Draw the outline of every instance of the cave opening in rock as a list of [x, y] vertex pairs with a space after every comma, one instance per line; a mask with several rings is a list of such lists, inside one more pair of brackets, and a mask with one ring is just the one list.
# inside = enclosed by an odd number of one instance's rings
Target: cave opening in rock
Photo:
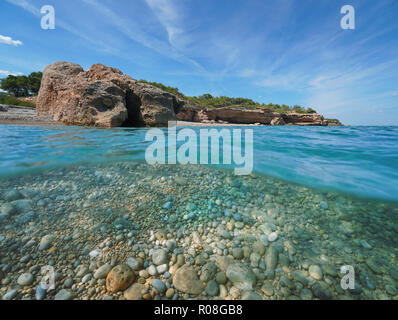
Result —
[[141, 127], [145, 126], [145, 122], [142, 118], [141, 109], [141, 101], [139, 97], [131, 90], [127, 90], [126, 95], [126, 104], [128, 112], [128, 117], [126, 121], [122, 124], [122, 127]]

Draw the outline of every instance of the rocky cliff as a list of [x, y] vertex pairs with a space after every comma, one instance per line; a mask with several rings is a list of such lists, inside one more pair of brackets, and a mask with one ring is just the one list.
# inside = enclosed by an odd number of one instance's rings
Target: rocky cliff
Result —
[[267, 109], [246, 110], [234, 108], [225, 108], [209, 109], [190, 104], [185, 104], [177, 115], [177, 119], [182, 121], [205, 122], [209, 123], [222, 121], [223, 122], [246, 124], [273, 125], [288, 125], [321, 126], [327, 126], [328, 122], [322, 115], [314, 113], [308, 114], [291, 113], [283, 114]]
[[168, 120], [176, 120], [176, 114], [184, 103], [173, 95], [147, 84], [140, 83], [116, 69], [100, 64], [95, 64], [87, 72], [79, 65], [67, 62], [57, 62], [46, 67], [44, 71], [41, 86], [37, 100], [37, 115], [50, 115], [55, 120], [68, 124], [105, 127], [134, 126], [167, 126]]
[[168, 121], [176, 120], [207, 123], [224, 122], [242, 124], [275, 125], [305, 125], [328, 126], [328, 121], [323, 116], [315, 113], [308, 114], [294, 113], [283, 114], [267, 109], [212, 108], [205, 108], [199, 105], [184, 101], [172, 94], [146, 83], [139, 82], [118, 70], [101, 64], [96, 64], [86, 71], [79, 65], [68, 62], [55, 62], [44, 70], [39, 93], [36, 102], [38, 116], [49, 116], [53, 119], [68, 124], [77, 125], [107, 127], [133, 126], [164, 127], [168, 125]]

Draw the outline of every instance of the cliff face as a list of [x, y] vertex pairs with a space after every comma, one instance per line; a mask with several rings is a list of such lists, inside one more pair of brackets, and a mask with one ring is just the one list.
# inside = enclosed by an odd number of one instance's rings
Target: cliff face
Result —
[[207, 109], [202, 107], [189, 104], [185, 104], [177, 115], [177, 119], [183, 121], [188, 121], [210, 123], [220, 121], [232, 123], [250, 124], [269, 125], [290, 125], [313, 126], [327, 126], [328, 122], [322, 115], [314, 113], [308, 114], [291, 113], [283, 114], [267, 109], [247, 110], [231, 108], [227, 108]]
[[37, 115], [49, 115], [55, 120], [68, 124], [107, 127], [132, 126], [167, 126], [168, 121], [176, 119], [176, 114], [184, 103], [172, 94], [170, 94], [150, 85], [140, 83], [116, 69], [100, 64], [93, 65], [87, 72], [79, 65], [67, 62], [56, 62], [44, 70], [41, 86], [37, 100]]

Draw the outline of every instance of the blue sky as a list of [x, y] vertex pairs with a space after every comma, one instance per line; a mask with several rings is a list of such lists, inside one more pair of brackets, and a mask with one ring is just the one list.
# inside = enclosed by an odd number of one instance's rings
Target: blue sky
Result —
[[[177, 87], [186, 95], [210, 94], [252, 98], [257, 101], [311, 107], [328, 117], [338, 118], [346, 124], [361, 125], [398, 125], [398, 1], [394, 0], [231, 0], [56, 0], [0, 0], [0, 77], [9, 74], [24, 74], [43, 69], [47, 65], [60, 60], [78, 63], [86, 69], [95, 63], [103, 63], [115, 67], [137, 79], [146, 79]], [[341, 7], [348, 4], [356, 9], [356, 30], [344, 30], [340, 27]], [[55, 9], [55, 30], [42, 30], [40, 8], [44, 5], [52, 5]]]

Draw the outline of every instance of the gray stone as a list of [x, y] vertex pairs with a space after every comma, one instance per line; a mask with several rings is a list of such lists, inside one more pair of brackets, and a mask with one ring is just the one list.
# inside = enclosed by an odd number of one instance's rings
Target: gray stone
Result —
[[278, 260], [278, 253], [275, 247], [271, 245], [268, 248], [265, 255], [264, 260], [266, 267], [267, 270], [273, 270], [276, 268]]
[[222, 272], [218, 272], [216, 275], [216, 278], [215, 278], [217, 282], [217, 283], [221, 284], [225, 284], [227, 281], [227, 279], [225, 273], [221, 271]]
[[313, 279], [317, 280], [321, 280], [323, 277], [323, 272], [320, 266], [316, 265], [311, 265], [308, 270], [309, 274]]
[[227, 278], [234, 284], [234, 286], [241, 290], [248, 290], [248, 291], [252, 290], [252, 289], [256, 282], [256, 277], [252, 270], [240, 263], [234, 263], [230, 265], [229, 265], [227, 269], [226, 274]]
[[157, 271], [159, 274], [163, 274], [167, 271], [168, 267], [168, 265], [167, 264], [163, 264], [161, 265], [156, 267]]
[[207, 282], [211, 279], [213, 279], [217, 271], [217, 267], [215, 263], [213, 262], [209, 262], [202, 267], [201, 271], [201, 275], [200, 277], [201, 281]]
[[244, 291], [241, 295], [241, 299], [244, 300], [263, 300], [262, 296], [257, 293], [256, 293], [252, 291]]
[[112, 268], [110, 264], [107, 263], [103, 265], [95, 271], [94, 276], [95, 279], [101, 279], [106, 278], [106, 277], [111, 270]]
[[45, 298], [47, 291], [46, 293], [46, 289], [43, 288], [41, 284], [36, 288], [36, 291], [35, 296], [36, 300], [42, 300]]
[[326, 285], [321, 285], [321, 284], [317, 282], [312, 287], [312, 291], [314, 295], [315, 296], [320, 299], [323, 300], [331, 300], [332, 298], [332, 293], [327, 289]]
[[17, 294], [17, 290], [15, 289], [9, 291], [3, 296], [3, 300], [11, 300], [15, 298]]
[[34, 279], [32, 274], [30, 273], [25, 273], [21, 275], [20, 275], [17, 281], [17, 283], [21, 286], [28, 286], [33, 283], [33, 281]]
[[74, 297], [73, 296], [72, 292], [66, 289], [62, 289], [55, 295], [54, 300], [70, 300]]
[[152, 254], [152, 260], [154, 264], [158, 266], [159, 265], [166, 264], [164, 263], [168, 262], [167, 251], [163, 249], [156, 249], [158, 250], [154, 250]]
[[55, 239], [56, 238], [52, 235], [50, 234], [43, 237], [42, 238], [39, 245], [39, 249], [40, 251], [49, 249], [54, 241]]
[[164, 293], [166, 290], [166, 285], [163, 283], [164, 282], [158, 279], [156, 279], [152, 281], [152, 286], [160, 293]]
[[154, 276], [156, 276], [158, 273], [157, 268], [153, 265], [151, 265], [149, 266], [147, 272], [148, 270], [149, 275]]
[[131, 257], [126, 260], [126, 264], [133, 270], [136, 271], [140, 270], [141, 266], [141, 264], [136, 258], [132, 257]]
[[233, 248], [232, 250], [232, 254], [234, 258], [239, 260], [243, 259], [243, 252], [242, 248]]
[[192, 267], [184, 266], [177, 270], [173, 278], [173, 284], [176, 289], [185, 293], [197, 295], [203, 292], [203, 287], [202, 282], [198, 278], [196, 271]]
[[219, 293], [219, 286], [217, 282], [213, 280], [210, 280], [207, 285], [205, 289], [206, 293], [210, 296], [217, 296]]
[[23, 197], [23, 195], [19, 192], [20, 191], [16, 189], [12, 189], [10, 190], [5, 192], [4, 196], [4, 200], [8, 201], [8, 202], [16, 200], [24, 198]]

